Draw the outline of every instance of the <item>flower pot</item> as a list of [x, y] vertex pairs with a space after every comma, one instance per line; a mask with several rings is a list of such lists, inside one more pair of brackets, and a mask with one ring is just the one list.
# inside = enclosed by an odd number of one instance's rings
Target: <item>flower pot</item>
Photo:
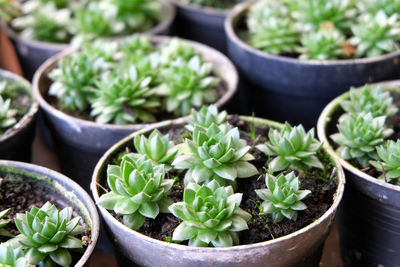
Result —
[[[56, 109], [47, 102], [44, 97], [47, 93], [49, 87], [50, 81], [47, 75], [58, 63], [60, 59], [75, 51], [75, 47], [46, 61], [39, 69], [35, 75], [34, 80], [34, 92], [45, 115], [54, 140], [60, 163], [62, 172], [75, 179], [86, 189], [89, 190], [90, 178], [94, 168], [98, 160], [104, 152], [116, 142], [131, 133], [147, 126], [147, 124], [117, 125], [107, 124], [101, 124], [73, 117]], [[238, 81], [237, 73], [233, 65], [224, 55], [213, 49], [198, 43], [190, 42], [190, 44], [203, 54], [207, 59], [213, 63], [213, 71], [216, 76], [220, 77], [225, 85], [225, 94], [215, 103], [219, 107], [224, 106], [231, 98], [235, 93]], [[158, 43], [169, 39], [169, 37], [153, 36], [153, 42]]]
[[45, 188], [55, 196], [56, 202], [62, 206], [69, 206], [73, 207], [75, 212], [79, 214], [91, 231], [91, 242], [87, 247], [75, 266], [88, 266], [91, 255], [95, 247], [99, 233], [99, 217], [95, 206], [89, 195], [77, 184], [68, 178], [56, 172], [46, 168], [31, 164], [12, 161], [8, 161], [0, 160], [0, 172], [15, 175], [22, 177], [24, 181], [31, 182], [34, 184], [39, 184]]
[[[65, 49], [69, 47], [69, 44], [59, 44], [40, 41], [32, 40], [25, 40], [19, 37], [18, 33], [16, 32], [8, 26], [4, 24], [4, 28], [7, 34], [15, 45], [18, 57], [22, 66], [24, 75], [26, 79], [31, 80], [35, 72], [42, 63], [47, 59], [51, 57]], [[151, 34], [168, 34], [175, 17], [175, 11], [174, 7], [165, 1], [161, 1], [163, 6], [162, 8], [164, 16], [162, 21], [151, 30], [148, 32]]]
[[[331, 158], [332, 163], [337, 167], [336, 171], [338, 175], [338, 185], [332, 206], [318, 219], [309, 225], [293, 233], [271, 240], [247, 245], [219, 248], [190, 247], [183, 245], [165, 242], [151, 238], [127, 227], [120, 222], [106, 209], [99, 207], [102, 216], [108, 226], [118, 252], [130, 260], [141, 266], [154, 266], [158, 265], [169, 266], [266, 266], [266, 262], [270, 266], [315, 266], [319, 264], [323, 243], [335, 216], [335, 212], [341, 198], [344, 187], [344, 176], [343, 171], [336, 160]], [[183, 122], [167, 121], [139, 131], [120, 141], [106, 152], [97, 165], [92, 179], [91, 188], [95, 201], [98, 201], [100, 188], [98, 184], [104, 183], [108, 163], [127, 146], [131, 144], [134, 137], [138, 135], [150, 132], [156, 128], [165, 128], [182, 126]], [[273, 128], [282, 128], [281, 124], [271, 121], [250, 117], [240, 117], [243, 121], [253, 122], [257, 125], [267, 125]], [[281, 257], [284, 252], [285, 256]]]
[[[280, 120], [287, 120], [293, 123], [302, 123], [308, 126], [316, 123], [318, 115], [329, 101], [340, 94], [348, 90], [350, 86], [359, 86], [369, 82], [375, 82], [399, 77], [400, 64], [400, 50], [379, 57], [357, 59], [320, 61], [314, 60], [301, 60], [289, 57], [268, 54], [254, 48], [239, 38], [237, 30], [246, 29], [244, 19], [250, 7], [251, 3], [243, 3], [236, 6], [233, 11], [229, 14], [225, 23], [229, 56], [239, 69], [249, 81], [258, 87], [257, 93], [253, 93], [250, 86], [249, 94], [266, 103], [260, 107], [260, 114], [271, 112], [274, 118]], [[279, 111], [266, 111], [270, 103], [274, 103], [287, 111], [284, 115]], [[286, 97], [288, 104], [280, 103]], [[305, 111], [301, 109], [304, 105], [308, 107]], [[298, 116], [298, 110], [302, 110], [302, 114]]]
[[204, 7], [192, 4], [188, 4], [181, 0], [168, 0], [176, 6], [177, 10], [177, 16], [174, 25], [174, 30], [177, 35], [187, 39], [189, 39], [197, 41], [213, 47], [226, 54], [227, 51], [226, 46], [226, 36], [224, 30], [224, 22], [229, 10], [212, 8], [213, 7]]
[[[346, 180], [346, 188], [344, 193], [343, 200], [338, 211], [338, 224], [342, 256], [345, 264], [353, 264], [355, 266], [396, 266], [400, 261], [400, 187], [386, 183], [371, 176], [362, 171], [343, 159], [337, 154], [332, 146], [332, 141], [329, 137], [330, 134], [337, 132], [336, 125], [338, 118], [343, 111], [340, 105], [341, 101], [349, 98], [349, 93], [344, 93], [332, 101], [323, 111], [318, 121], [318, 137], [324, 144], [327, 151], [341, 163], [345, 170]], [[385, 90], [394, 90], [395, 87], [399, 88], [400, 82], [398, 81], [380, 83], [374, 84]]]
[[16, 160], [29, 162], [31, 159], [31, 153], [32, 151], [31, 146], [34, 138], [35, 132], [35, 124], [36, 118], [38, 111], [38, 104], [30, 89], [31, 85], [28, 81], [17, 75], [8, 71], [0, 69], [0, 77], [12, 81], [18, 82], [24, 85], [27, 89], [32, 101], [28, 112], [11, 128], [7, 130], [4, 134], [0, 136], [0, 159]]

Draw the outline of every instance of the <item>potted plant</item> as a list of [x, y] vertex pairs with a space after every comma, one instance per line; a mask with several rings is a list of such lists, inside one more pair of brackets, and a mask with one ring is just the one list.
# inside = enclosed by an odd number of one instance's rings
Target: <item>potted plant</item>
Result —
[[[0, 187], [1, 193], [1, 225], [0, 238], [2, 243], [0, 247], [1, 254], [0, 263], [9, 266], [27, 266], [27, 262], [33, 265], [62, 266], [88, 266], [90, 258], [96, 244], [99, 232], [99, 218], [93, 202], [84, 190], [68, 178], [54, 171], [34, 165], [25, 163], [0, 160], [0, 174], [2, 178]], [[22, 261], [26, 264], [20, 265], [15, 264]]]
[[6, 32], [15, 44], [25, 75], [29, 80], [33, 77], [35, 70], [48, 58], [67, 48], [70, 42], [78, 43], [83, 39], [92, 39], [98, 37], [120, 37], [136, 32], [148, 32], [154, 34], [167, 34], [175, 16], [175, 10], [173, 6], [162, 0], [123, 1], [119, 0], [87, 1], [57, 1], [25, 0], [19, 6], [19, 16], [14, 17], [5, 27]]
[[372, 265], [380, 265], [389, 266], [399, 262], [400, 240], [395, 223], [400, 220], [400, 208], [399, 204], [400, 194], [398, 167], [397, 168], [398, 146], [398, 96], [400, 92], [400, 85], [398, 81], [368, 85], [362, 88], [352, 89], [333, 100], [323, 111], [318, 122], [318, 135], [329, 153], [340, 161], [345, 170], [346, 178], [346, 188], [342, 204], [339, 210], [338, 223], [342, 253], [345, 264]]
[[[261, 111], [273, 118], [295, 122], [302, 122], [309, 126], [315, 125], [318, 115], [330, 100], [347, 90], [351, 86], [360, 86], [366, 83], [392, 79], [398, 76], [400, 51], [398, 49], [400, 22], [397, 13], [400, 7], [395, 1], [335, 1], [328, 4], [323, 1], [259, 1], [255, 3], [244, 3], [237, 5], [227, 18], [225, 28], [228, 40], [229, 55], [247, 79], [256, 86], [254, 93], [250, 90], [254, 100], [252, 108], [261, 107]], [[268, 105], [269, 110], [264, 109]]]
[[136, 35], [121, 42], [99, 42], [84, 47], [81, 52], [73, 49], [50, 59], [40, 67], [34, 78], [34, 90], [40, 105], [44, 112], [53, 135], [63, 171], [78, 180], [85, 188], [89, 189], [90, 177], [96, 163], [103, 153], [117, 141], [135, 131], [158, 121], [189, 115], [191, 107], [198, 107], [207, 103], [214, 103], [218, 106], [224, 105], [235, 93], [238, 80], [236, 70], [227, 58], [217, 51], [197, 43], [164, 37]]
[[[145, 266], [161, 264], [168, 266], [210, 265], [223, 266], [252, 264], [256, 266], [264, 266], [267, 261], [269, 266], [311, 266], [319, 263], [322, 245], [332, 222], [343, 191], [344, 178], [340, 165], [321, 148], [321, 144], [313, 138], [313, 131], [306, 132], [302, 126], [293, 127], [258, 118], [233, 116], [228, 117], [226, 112], [218, 113], [216, 106], [202, 107], [199, 112], [193, 111], [192, 121], [168, 121], [136, 132], [120, 141], [106, 152], [97, 165], [92, 179], [91, 188], [95, 200], [115, 242], [117, 250], [135, 263]], [[284, 258], [281, 254], [290, 250]]]
[[8, 71], [0, 69], [0, 158], [25, 161], [31, 161], [31, 147], [35, 132], [35, 122], [38, 109], [38, 104], [32, 93], [30, 83], [21, 77]]

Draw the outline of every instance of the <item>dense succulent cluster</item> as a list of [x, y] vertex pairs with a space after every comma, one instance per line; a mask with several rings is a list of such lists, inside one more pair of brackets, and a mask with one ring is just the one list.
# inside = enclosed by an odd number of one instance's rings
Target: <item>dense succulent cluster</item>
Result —
[[49, 89], [49, 94], [58, 97], [58, 107], [69, 113], [87, 118], [86, 114], [90, 114], [94, 120], [100, 123], [131, 124], [156, 121], [155, 114], [163, 114], [169, 116], [189, 115], [192, 107], [199, 107], [207, 103], [213, 102], [218, 98], [219, 94], [217, 89], [220, 83], [219, 79], [212, 74], [213, 63], [204, 60], [200, 54], [188, 43], [175, 39], [155, 45], [151, 44], [151, 37], [143, 35], [136, 35], [119, 42], [108, 42], [100, 41], [84, 45], [81, 50], [62, 59], [57, 67], [50, 72], [49, 76], [53, 81]]
[[9, 0], [0, 0], [0, 22], [3, 21], [7, 22], [11, 20], [13, 17], [18, 16], [19, 12], [18, 13], [18, 8], [17, 4]]
[[209, 127], [213, 124], [218, 125], [216, 126], [223, 124], [227, 119], [227, 112], [225, 111], [219, 112], [217, 107], [215, 105], [212, 105], [208, 106], [204, 106], [198, 111], [197, 111], [193, 109], [191, 113], [192, 115], [192, 120], [190, 120], [186, 128], [191, 131], [193, 132], [194, 128], [194, 125], [200, 126], [204, 128], [208, 128]]
[[[301, 59], [329, 60], [359, 57], [373, 57], [399, 49], [400, 18], [399, 17], [400, 5], [398, 1], [378, 0], [363, 0], [359, 1], [345, 0], [313, 0], [295, 1], [291, 0], [277, 1], [261, 0], [250, 7], [247, 19], [247, 25], [249, 32], [248, 42], [256, 48], [268, 53], [282, 55], [297, 55]], [[328, 23], [330, 30], [323, 29]]]
[[374, 167], [380, 172], [383, 172], [379, 179], [398, 185], [400, 185], [400, 139], [395, 142], [393, 140], [389, 140], [383, 145], [379, 146], [376, 148], [379, 160], [377, 161], [370, 161], [370, 164]]
[[7, 209], [0, 212], [0, 236], [7, 236], [12, 237], [13, 235], [4, 227], [11, 221], [8, 219], [4, 219], [5, 216], [9, 213], [10, 209]]

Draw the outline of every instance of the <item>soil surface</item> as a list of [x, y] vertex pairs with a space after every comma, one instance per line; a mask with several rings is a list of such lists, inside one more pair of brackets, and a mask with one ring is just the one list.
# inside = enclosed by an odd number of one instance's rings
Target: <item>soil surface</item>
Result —
[[[296, 171], [296, 175], [300, 175], [301, 189], [307, 189], [313, 192], [302, 201], [309, 207], [304, 211], [298, 212], [298, 216], [296, 221], [292, 221], [285, 218], [278, 224], [273, 223], [267, 216], [260, 216], [258, 206], [262, 201], [254, 191], [256, 189], [261, 189], [266, 188], [265, 179], [267, 157], [262, 153], [254, 148], [255, 144], [264, 143], [268, 134], [269, 128], [264, 128], [256, 127], [250, 123], [245, 122], [234, 116], [229, 121], [232, 125], [237, 126], [241, 132], [241, 138], [246, 140], [249, 146], [254, 146], [250, 152], [256, 159], [250, 162], [256, 166], [260, 174], [249, 178], [239, 178], [237, 192], [243, 194], [241, 208], [252, 214], [252, 219], [248, 222], [249, 230], [243, 231], [240, 238], [240, 244], [250, 244], [274, 239], [294, 232], [308, 225], [323, 215], [333, 203], [333, 197], [337, 188], [337, 177], [334, 168], [327, 155], [321, 151], [318, 156], [326, 167], [325, 171], [313, 168], [301, 174]], [[146, 219], [145, 223], [138, 231], [146, 235], [156, 239], [170, 242], [174, 230], [179, 224], [182, 221], [171, 214], [166, 214], [160, 213], [155, 220]], [[167, 177], [177, 180], [170, 195], [174, 202], [178, 202], [183, 201], [183, 178], [186, 170], [174, 171]], [[191, 135], [188, 131], [179, 126], [168, 129], [159, 129], [164, 134], [168, 133], [170, 137], [176, 144], [182, 142], [182, 137]], [[129, 148], [121, 148], [121, 150], [130, 151], [134, 151], [133, 146], [129, 145]], [[121, 218], [111, 211], [115, 217], [121, 221]], [[284, 173], [287, 173], [295, 170], [288, 170]]]

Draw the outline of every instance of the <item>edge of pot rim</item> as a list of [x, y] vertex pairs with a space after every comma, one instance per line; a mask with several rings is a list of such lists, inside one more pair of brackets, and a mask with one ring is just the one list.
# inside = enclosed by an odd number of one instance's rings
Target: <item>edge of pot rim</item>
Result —
[[[336, 172], [338, 176], [338, 183], [336, 191], [333, 196], [333, 203], [326, 212], [313, 222], [302, 228], [292, 233], [275, 239], [251, 244], [214, 248], [216, 247], [190, 247], [185, 245], [170, 243], [149, 237], [137, 231], [131, 229], [120, 222], [109, 213], [105, 208], [101, 207], [96, 204], [102, 215], [110, 219], [120, 228], [126, 232], [134, 235], [139, 238], [144, 239], [148, 242], [169, 248], [171, 248], [186, 251], [197, 251], [217, 253], [224, 251], [238, 251], [261, 247], [281, 242], [302, 234], [317, 226], [320, 222], [324, 221], [336, 211], [343, 195], [345, 182], [345, 174], [338, 160], [327, 152], [330, 157], [331, 161], [335, 163], [337, 169]], [[177, 125], [185, 122], [190, 118], [188, 118], [179, 122], [170, 120], [153, 125], [140, 130], [124, 138], [107, 150], [107, 152], [101, 157], [94, 170], [90, 187], [95, 204], [99, 198], [99, 195], [97, 189], [97, 176], [101, 167], [109, 156], [122, 144], [130, 140], [135, 136], [152, 130], [159, 127], [165, 127], [171, 125]], [[283, 124], [273, 121], [256, 117], [240, 116], [241, 119], [247, 118], [251, 119], [255, 119], [256, 122], [267, 123], [267, 124], [277, 128], [282, 128]]]
[[363, 57], [364, 58], [347, 59], [325, 60], [301, 60], [297, 58], [290, 57], [270, 54], [257, 49], [253, 47], [238, 37], [235, 30], [233, 26], [234, 22], [244, 15], [248, 10], [252, 3], [250, 2], [244, 2], [238, 4], [233, 8], [232, 12], [228, 13], [224, 25], [225, 31], [227, 38], [237, 46], [246, 51], [259, 57], [269, 60], [274, 60], [294, 64], [309, 66], [317, 66], [352, 65], [371, 63], [379, 62], [380, 61], [389, 59], [400, 55], [400, 49], [395, 51], [378, 56], [369, 58]]
[[[77, 50], [79, 47], [69, 47], [69, 48], [47, 59], [38, 69], [35, 73], [33, 78], [32, 87], [33, 93], [39, 104], [46, 112], [51, 113], [60, 118], [66, 121], [75, 128], [79, 129], [81, 125], [88, 127], [101, 127], [116, 130], [129, 130], [140, 129], [149, 125], [156, 124], [159, 122], [152, 123], [132, 124], [125, 125], [107, 124], [101, 124], [94, 121], [86, 120], [72, 116], [57, 109], [48, 103], [41, 94], [39, 87], [39, 81], [41, 78], [52, 65], [57, 63], [60, 59], [64, 58]], [[235, 67], [228, 57], [227, 57], [220, 52], [213, 48], [197, 42], [188, 40], [182, 38], [159, 35], [150, 35], [152, 40], [156, 42], [160, 42], [177, 38], [196, 47], [201, 47], [202, 50], [206, 50], [210, 52], [210, 54], [215, 54], [225, 62], [224, 64], [233, 74], [234, 78], [232, 82], [232, 86], [227, 86], [227, 90], [214, 104], [218, 107], [220, 107], [228, 102], [234, 95], [237, 91], [239, 79], [238, 73]], [[172, 120], [177, 120], [191, 116], [190, 115], [186, 116], [182, 116]], [[148, 34], [140, 34], [144, 36]]]
[[[20, 35], [4, 22], [5, 23], [0, 23], [5, 32], [10, 38], [23, 43], [28, 43], [34, 47], [44, 47], [45, 49], [62, 51], [72, 46], [70, 43], [56, 43], [44, 41], [34, 40], [29, 40], [21, 38]], [[168, 16], [162, 18], [162, 20], [149, 30], [142, 34], [158, 34], [166, 29], [171, 26], [175, 18], [176, 14], [176, 10], [174, 6], [165, 0], [156, 0], [160, 2], [169, 12], [164, 13]], [[120, 38], [134, 34], [133, 32], [126, 35], [107, 37], [111, 39]]]
[[[329, 154], [333, 157], [338, 160], [343, 167], [349, 171], [366, 180], [379, 186], [387, 188], [396, 191], [400, 193], [400, 186], [393, 185], [383, 181], [377, 179], [363, 172], [354, 166], [346, 160], [342, 159], [338, 153], [332, 147], [326, 134], [326, 128], [327, 124], [331, 122], [331, 116], [333, 112], [337, 110], [340, 106], [340, 102], [345, 99], [349, 98], [349, 90], [334, 99], [326, 106], [320, 115], [317, 124], [317, 134], [324, 147]], [[383, 86], [382, 87], [383, 90], [389, 89], [395, 86], [400, 87], [400, 80], [394, 80], [388, 81], [369, 84], [375, 87]], [[362, 87], [358, 87], [359, 90]]]
[[183, 9], [187, 9], [193, 11], [200, 12], [204, 12], [208, 13], [212, 15], [221, 16], [227, 16], [231, 11], [233, 7], [231, 8], [224, 9], [222, 8], [217, 8], [206, 6], [197, 5], [195, 4], [185, 3], [180, 0], [168, 0], [172, 3], [179, 8]]
[[6, 133], [0, 136], [0, 143], [5, 141], [10, 138], [16, 135], [20, 130], [28, 125], [38, 112], [39, 108], [39, 104], [37, 99], [33, 91], [32, 84], [25, 79], [21, 76], [10, 71], [4, 69], [0, 69], [0, 78], [5, 78], [6, 80], [18, 82], [22, 83], [25, 87], [31, 98], [32, 103], [29, 109], [17, 123], [12, 127], [8, 129]]
[[[88, 262], [93, 252], [97, 242], [99, 235], [100, 219], [97, 211], [96, 206], [89, 194], [84, 190], [75, 182], [69, 178], [60, 173], [50, 169], [38, 165], [27, 163], [14, 161], [4, 160], [0, 160], [0, 166], [10, 167], [16, 170], [20, 170], [26, 173], [35, 175], [36, 176], [46, 176], [58, 188], [66, 189], [61, 183], [57, 181], [52, 179], [51, 176], [56, 177], [60, 180], [66, 181], [64, 182], [75, 189], [74, 190], [78, 193], [68, 191], [69, 194], [75, 195], [76, 201], [80, 203], [81, 207], [77, 207], [80, 209], [85, 208], [88, 216], [90, 216], [91, 222], [91, 242], [88, 246], [75, 266], [84, 266], [85, 263]], [[86, 206], [79, 197], [83, 195], [89, 204], [89, 206]], [[65, 194], [63, 197], [67, 197]]]

